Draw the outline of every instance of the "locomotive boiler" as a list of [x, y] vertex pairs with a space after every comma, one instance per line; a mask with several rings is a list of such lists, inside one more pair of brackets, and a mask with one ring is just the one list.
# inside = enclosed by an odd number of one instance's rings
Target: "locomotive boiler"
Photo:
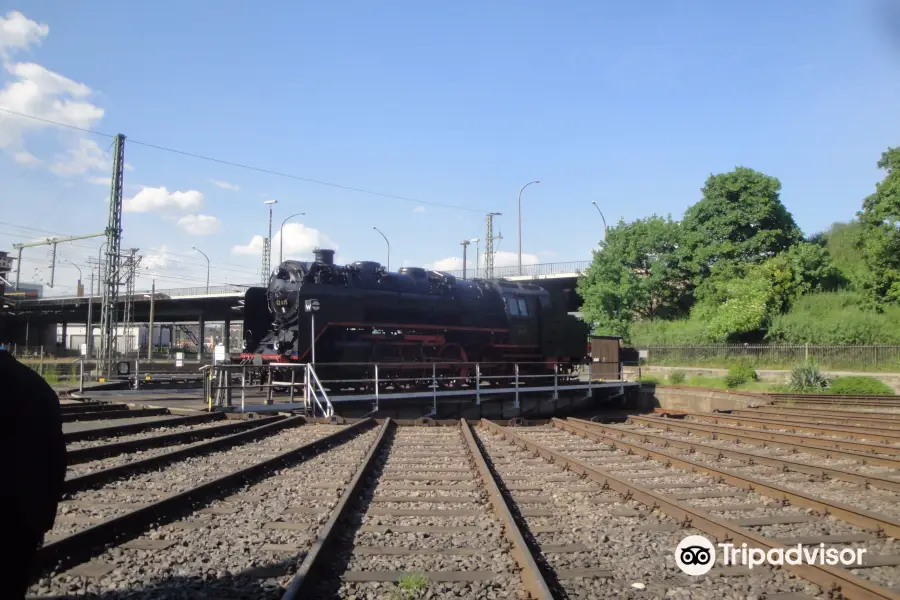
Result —
[[323, 379], [371, 377], [372, 364], [379, 364], [384, 377], [425, 376], [438, 369], [458, 380], [474, 375], [474, 363], [478, 363], [483, 376], [511, 374], [517, 363], [520, 374], [558, 372], [566, 375], [585, 362], [589, 326], [566, 313], [565, 303], [535, 284], [483, 279], [463, 280], [443, 272], [407, 266], [390, 273], [378, 262], [360, 261], [347, 265], [334, 265], [334, 250], [315, 249], [313, 261], [284, 261], [271, 276], [267, 287], [249, 288], [244, 301], [244, 349], [239, 359], [256, 362], [311, 362], [314, 348], [316, 370]]

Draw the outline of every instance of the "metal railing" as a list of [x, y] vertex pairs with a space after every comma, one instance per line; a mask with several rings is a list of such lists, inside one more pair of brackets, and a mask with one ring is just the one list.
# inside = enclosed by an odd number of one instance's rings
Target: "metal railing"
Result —
[[[534, 277], [541, 276], [569, 274], [573, 273], [582, 274], [590, 265], [592, 261], [569, 261], [564, 262], [523, 265], [521, 276], [530, 276]], [[520, 275], [518, 266], [508, 266], [506, 267], [493, 267], [493, 278], [517, 277]], [[466, 277], [471, 279], [476, 277], [484, 278], [483, 268], [479, 266], [478, 271], [473, 267], [466, 270]], [[463, 277], [463, 270], [457, 270], [443, 271], [459, 278]]]
[[[334, 415], [333, 405], [346, 402], [372, 402], [372, 413], [379, 411], [381, 401], [402, 400], [430, 400], [433, 414], [437, 412], [438, 398], [474, 399], [476, 406], [491, 397], [512, 400], [514, 408], [520, 408], [520, 395], [530, 393], [549, 393], [557, 401], [561, 390], [584, 390], [590, 394], [592, 389], [611, 384], [621, 385], [628, 382], [629, 375], [620, 368], [614, 379], [591, 378], [588, 365], [581, 365], [569, 373], [555, 365], [547, 372], [548, 363], [531, 363], [417, 362], [413, 363], [317, 363], [314, 368], [305, 363], [235, 364], [208, 365], [201, 368], [204, 373], [204, 392], [210, 409], [232, 407], [233, 394], [240, 393], [240, 410], [283, 410], [302, 409], [328, 416]], [[287, 391], [288, 397], [278, 404], [275, 400], [275, 391]], [[247, 404], [254, 399], [257, 404]]]

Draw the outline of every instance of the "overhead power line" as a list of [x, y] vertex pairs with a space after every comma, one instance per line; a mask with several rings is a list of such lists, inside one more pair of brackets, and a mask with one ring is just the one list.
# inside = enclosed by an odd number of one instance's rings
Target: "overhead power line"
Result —
[[[485, 210], [417, 199], [399, 195], [387, 193], [315, 179], [221, 159], [184, 151], [136, 140], [129, 137], [128, 144], [135, 144], [158, 150], [233, 167], [313, 184], [354, 192], [424, 205], [440, 207], [482, 214], [486, 212]], [[88, 129], [10, 110], [5, 108], [0, 108], [0, 111], [13, 115], [38, 121], [53, 125], [109, 138], [115, 138], [115, 135]]]

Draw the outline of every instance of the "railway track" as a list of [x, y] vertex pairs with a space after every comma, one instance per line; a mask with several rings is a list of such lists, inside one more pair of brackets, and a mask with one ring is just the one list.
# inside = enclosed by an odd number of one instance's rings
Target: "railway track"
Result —
[[[43, 573], [28, 592], [36, 597], [80, 596], [142, 600], [161, 598], [368, 599], [455, 598], [576, 599], [635, 598], [882, 599], [900, 600], [900, 448], [882, 436], [891, 435], [890, 420], [794, 409], [766, 407], [735, 415], [633, 416], [624, 424], [607, 425], [578, 419], [553, 419], [548, 426], [514, 427], [488, 422], [416, 427], [366, 419], [349, 425], [321, 424], [283, 415], [243, 420], [195, 420], [72, 442], [67, 490], [55, 525], [39, 554]], [[697, 534], [765, 549], [803, 545], [867, 551], [859, 568], [806, 563], [772, 568], [716, 565], [705, 577], [692, 577], [677, 569], [673, 550], [684, 537]], [[835, 437], [783, 427], [841, 429]], [[738, 426], [709, 419], [746, 419]]]
[[[626, 438], [647, 433], [630, 431], [626, 426], [604, 426], [589, 422], [555, 420], [545, 433], [537, 429], [523, 435], [548, 441], [564, 439], [574, 434], [593, 442], [595, 447], [626, 452], [648, 459], [641, 466], [606, 474], [629, 486], [640, 486], [656, 494], [655, 502], [690, 519], [703, 530], [719, 537], [726, 536], [759, 547], [766, 548], [798, 544], [834, 544], [842, 547], [867, 549], [862, 568], [853, 570], [802, 565], [783, 567], [828, 589], [838, 585], [847, 598], [900, 598], [900, 593], [891, 588], [896, 585], [900, 560], [900, 548], [893, 538], [896, 522], [892, 517], [824, 497], [809, 489], [813, 479], [807, 474], [771, 472], [764, 476], [751, 465], [722, 464], [727, 458], [700, 458], [690, 449], [686, 452], [663, 440], [638, 441]], [[597, 459], [585, 462], [595, 466]]]
[[[247, 485], [243, 485], [196, 509], [188, 509], [176, 519], [106, 548], [91, 560], [39, 581], [32, 590], [39, 594], [101, 594], [127, 589], [129, 599], [172, 598], [279, 598], [297, 565], [302, 559], [337, 500], [339, 493], [353, 475], [378, 434], [378, 428], [368, 426], [352, 439], [326, 447], [320, 453], [294, 465], [273, 465]], [[341, 426], [309, 425], [285, 430], [293, 436], [273, 444], [252, 458], [257, 462], [271, 458], [271, 449], [297, 447], [321, 441]], [[307, 435], [296, 435], [307, 429]]]
[[439, 597], [487, 598], [553, 598], [499, 491], [468, 425], [462, 421], [458, 427], [389, 428], [375, 447], [353, 488], [348, 488], [339, 511], [334, 512], [317, 550], [310, 552], [284, 596], [285, 600], [324, 598], [398, 598], [410, 588]]

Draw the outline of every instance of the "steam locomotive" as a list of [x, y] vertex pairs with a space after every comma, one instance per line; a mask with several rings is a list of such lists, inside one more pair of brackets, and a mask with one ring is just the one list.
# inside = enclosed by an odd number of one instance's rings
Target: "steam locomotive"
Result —
[[408, 381], [431, 379], [436, 373], [459, 382], [475, 376], [474, 363], [479, 363], [480, 376], [512, 376], [517, 367], [520, 374], [571, 373], [586, 360], [589, 326], [568, 314], [562, 298], [554, 298], [544, 288], [528, 283], [481, 279], [463, 280], [442, 272], [407, 266], [390, 273], [378, 262], [360, 261], [344, 266], [333, 264], [334, 250], [315, 249], [313, 262], [284, 261], [272, 275], [267, 288], [257, 287], [247, 290], [244, 303], [244, 348], [238, 359], [256, 364], [272, 362], [314, 362], [320, 379], [369, 379], [377, 362], [382, 380], [392, 378]]

